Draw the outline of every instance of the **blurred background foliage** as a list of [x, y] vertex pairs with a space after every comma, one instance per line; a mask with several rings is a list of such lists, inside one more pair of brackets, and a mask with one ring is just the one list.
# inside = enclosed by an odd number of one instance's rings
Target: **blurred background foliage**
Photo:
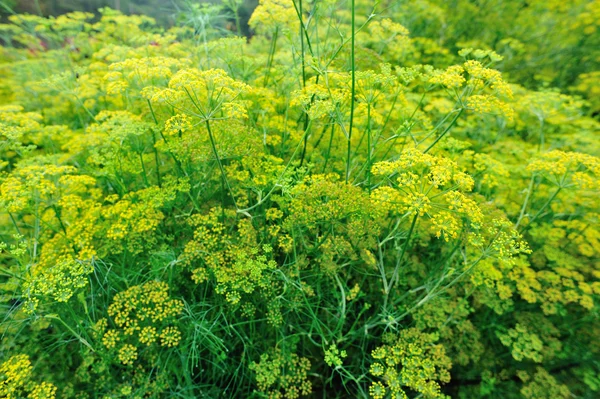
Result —
[[[597, 117], [600, 106], [593, 82], [597, 80], [600, 61], [600, 1], [586, 0], [561, 1], [553, 0], [380, 0], [375, 7], [376, 13], [389, 13], [392, 9], [395, 21], [408, 28], [412, 37], [420, 37], [421, 50], [432, 55], [430, 62], [439, 67], [452, 63], [450, 54], [456, 54], [459, 49], [469, 47], [493, 50], [504, 57], [504, 62], [497, 66], [511, 81], [533, 89], [555, 87], [566, 93], [580, 95], [590, 102], [593, 112]], [[0, 22], [5, 22], [12, 13], [28, 13], [46, 16], [55, 16], [74, 11], [92, 12], [99, 16], [98, 9], [109, 6], [126, 14], [140, 14], [150, 16], [164, 27], [181, 26], [201, 27], [232, 34], [240, 32], [247, 37], [253, 35], [247, 22], [260, 0], [0, 0]], [[440, 56], [441, 48], [449, 57]]]
[[[202, 0], [198, 1], [188, 0], [0, 0], [0, 20], [4, 20], [13, 13], [28, 13], [46, 16], [55, 16], [75, 11], [94, 12], [97, 16], [99, 8], [108, 7], [121, 11], [126, 14], [140, 14], [149, 16], [156, 19], [158, 23], [164, 26], [171, 26], [177, 24], [187, 16], [203, 8], [211, 7], [229, 18], [224, 18], [220, 26], [224, 28], [234, 29], [235, 19], [232, 12], [224, 3]], [[244, 34], [249, 35], [247, 22], [253, 10], [258, 5], [258, 0], [244, 0], [238, 12]]]

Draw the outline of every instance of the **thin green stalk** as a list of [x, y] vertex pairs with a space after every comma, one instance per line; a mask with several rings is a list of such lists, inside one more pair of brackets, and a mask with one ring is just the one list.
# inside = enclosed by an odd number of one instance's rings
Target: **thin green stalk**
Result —
[[[302, 166], [306, 155], [307, 146], [308, 138], [309, 134], [305, 134], [303, 140], [303, 147], [300, 159], [300, 165], [298, 166]], [[304, 131], [307, 128], [309, 119], [308, 114], [305, 113], [304, 127], [303, 125]]]
[[[305, 33], [307, 41], [309, 40], [305, 27], [303, 17], [303, 4], [302, 0], [299, 0], [299, 5], [297, 8], [297, 12], [300, 23], [300, 29], [301, 55], [301, 61], [302, 83], [302, 88], [305, 89], [306, 87], [306, 70], [305, 37]], [[303, 148], [300, 159], [300, 166], [302, 166], [306, 155], [307, 145], [308, 139], [308, 135], [304, 135]], [[308, 123], [309, 117], [307, 112], [304, 112], [304, 129], [306, 129]], [[312, 98], [311, 101], [312, 104]]]
[[[324, 136], [328, 129], [328, 125], [326, 124], [325, 124], [322, 129], [321, 133], [317, 139], [314, 145], [315, 148], [318, 148]], [[330, 119], [330, 123], [333, 123], [332, 119]]]
[[302, 0], [299, 1], [299, 6], [297, 6], [295, 1], [293, 1], [293, 4], [299, 20], [300, 20], [301, 24], [301, 37], [306, 39], [306, 44], [311, 55], [315, 56], [314, 55], [310, 39], [306, 27], [303, 22], [302, 12]]
[[346, 296], [345, 291], [343, 287], [343, 285], [337, 273], [334, 276], [338, 286], [340, 290], [341, 300], [340, 298], [340, 303], [341, 309], [340, 314], [338, 318], [338, 324], [335, 331], [340, 331], [343, 327], [346, 317]]
[[367, 176], [367, 187], [369, 194], [371, 191], [371, 165], [372, 161], [371, 156], [371, 106], [369, 102], [367, 112], [367, 166], [366, 170]]
[[94, 348], [92, 347], [88, 341], [79, 334], [71, 327], [64, 322], [61, 318], [55, 315], [45, 315], [47, 316], [42, 316], [45, 318], [58, 321], [66, 327], [80, 342], [86, 346], [93, 352], [95, 352]]
[[460, 109], [457, 114], [454, 118], [446, 128], [434, 141], [428, 148], [424, 150], [424, 153], [426, 153], [434, 147], [449, 131], [454, 125], [464, 110], [464, 108], [460, 108]]
[[529, 222], [529, 225], [539, 217], [542, 213], [551, 203], [556, 197], [560, 192], [562, 189], [562, 187], [558, 187], [556, 191], [553, 194], [548, 200], [538, 211], [532, 218]]
[[303, 88], [307, 87], [306, 86], [306, 79], [305, 50], [304, 37], [303, 33], [304, 29], [303, 14], [303, 4], [302, 0], [299, 0], [299, 10], [298, 15], [300, 22], [300, 28], [301, 50], [301, 60], [302, 76]]
[[[179, 178], [180, 177], [187, 176], [180, 162], [170, 150], [168, 153], [174, 161], [176, 166], [175, 170]], [[188, 191], [188, 195], [195, 209], [198, 211], [200, 210], [200, 207], [193, 195]], [[153, 109], [151, 102], [147, 100], [150, 110], [156, 125], [158, 126], [158, 120]], [[167, 141], [164, 135], [159, 130], [159, 133], [163, 140]], [[158, 154], [155, 146], [155, 157], [158, 161]], [[160, 178], [160, 174], [158, 167], [158, 162], [157, 165], [157, 173]], [[160, 185], [160, 179], [159, 180], [159, 187]]]
[[[427, 92], [424, 92], [420, 99], [420, 100], [415, 109], [408, 120], [410, 123], [420, 108], [424, 100], [426, 93]], [[390, 152], [394, 147], [398, 137], [397, 133], [393, 138], [392, 144], [388, 147], [386, 151], [383, 155], [381, 159], [387, 159], [387, 157]], [[390, 112], [387, 117], [383, 127], [382, 126], [382, 131], [388, 123], [390, 116], [391, 116], [391, 112]], [[398, 92], [398, 94], [394, 100], [392, 107], [394, 106], [400, 92]]]
[[330, 138], [326, 155], [325, 156], [325, 161], [323, 167], [322, 173], [326, 172], [325, 171], [330, 157], [331, 149], [333, 141], [335, 124], [332, 120], [331, 129], [331, 131]]
[[140, 151], [139, 155], [142, 169], [143, 173], [143, 179], [146, 187], [150, 186], [149, 185], [148, 176], [147, 178], [147, 173], [145, 165], [143, 158], [143, 155]]
[[[235, 207], [238, 209], [236, 201], [233, 192], [229, 183], [224, 169], [220, 158], [217, 151], [216, 145], [209, 121], [207, 118], [205, 122], [209, 135], [211, 145], [213, 153], [215, 157], [222, 176], [223, 181], [226, 186], [233, 201]], [[225, 208], [224, 203], [222, 208]]]
[[41, 7], [39, 3], [39, 0], [35, 0], [34, 2], [36, 11], [39, 16], [42, 17], [43, 17], [43, 13]]
[[544, 151], [543, 150], [545, 142], [544, 131], [544, 119], [542, 118], [540, 118], [540, 142], [538, 148], [538, 152]]
[[388, 299], [392, 289], [394, 285], [398, 278], [399, 270], [405, 254], [411, 239], [418, 217], [418, 213], [415, 213], [405, 242], [402, 248], [400, 255], [398, 259], [393, 273], [388, 284], [388, 289], [386, 293], [385, 292], [384, 309], [387, 305]]
[[264, 79], [263, 84], [264, 87], [267, 87], [267, 85], [271, 70], [274, 57], [274, 54], [278, 37], [279, 27], [276, 27], [275, 31], [274, 32], [268, 57], [267, 66], [267, 72]]
[[24, 235], [21, 232], [20, 228], [19, 228], [15, 218], [14, 219], [14, 214], [13, 216], [12, 212], [8, 212], [10, 218], [12, 223], [15, 228], [15, 229], [20, 236]]
[[[280, 174], [277, 180], [273, 186], [265, 196], [260, 199], [257, 203], [249, 207], [242, 209], [238, 209], [237, 212], [245, 214], [250, 217], [251, 216], [248, 212], [258, 207], [264, 203], [278, 187], [280, 187], [279, 183], [282, 179], [291, 164], [297, 153], [300, 147], [300, 142], [296, 147], [284, 169]], [[310, 120], [307, 127], [304, 132], [304, 135], [306, 135], [312, 123], [312, 120]]]
[[238, 7], [232, 6], [231, 8], [233, 12], [235, 21], [237, 34], [240, 36], [244, 36], [243, 35], [241, 27], [241, 23], [239, 13], [239, 5]]
[[530, 199], [532, 194], [535, 177], [535, 175], [532, 175], [527, 191], [526, 197], [521, 209], [518, 220], [517, 221], [515, 225], [515, 229], [519, 229], [518, 228], [523, 218]]
[[350, 119], [348, 135], [347, 151], [346, 168], [346, 184], [349, 180], [350, 171], [351, 151], [351, 143], [353, 128], [353, 122], [355, 106], [355, 86], [356, 82], [355, 75], [355, 0], [351, 0], [351, 30], [352, 28], [351, 37], [351, 76], [352, 80], [351, 85], [351, 100]]
[[15, 274], [9, 270], [2, 267], [0, 267], [0, 272], [5, 274], [3, 275], [14, 278], [15, 278], [21, 281], [25, 281], [26, 279], [22, 277]]
[[162, 186], [162, 184], [160, 170], [160, 165], [158, 151], [156, 148], [156, 136], [154, 130], [152, 130], [153, 147], [153, 151], [155, 160], [156, 167], [157, 183], [160, 189]]

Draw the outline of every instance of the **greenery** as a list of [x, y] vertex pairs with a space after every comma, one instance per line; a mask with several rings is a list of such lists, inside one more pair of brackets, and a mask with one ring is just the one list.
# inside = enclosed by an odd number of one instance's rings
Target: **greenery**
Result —
[[215, 5], [187, 3], [169, 29], [146, 15], [129, 15], [104, 7], [98, 15], [79, 11], [52, 17], [13, 13], [0, 29], [0, 393], [2, 398], [529, 398], [597, 398], [600, 390], [600, 280], [600, 141], [600, 67], [600, 1], [469, 1], [261, 0], [244, 31], [240, 0]]

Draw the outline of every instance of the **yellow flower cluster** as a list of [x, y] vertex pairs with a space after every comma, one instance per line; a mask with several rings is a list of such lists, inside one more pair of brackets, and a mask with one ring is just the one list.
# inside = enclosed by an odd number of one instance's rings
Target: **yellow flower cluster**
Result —
[[337, 73], [332, 73], [329, 77], [331, 81], [330, 86], [323, 85], [317, 82], [316, 78], [311, 78], [303, 89], [294, 92], [290, 104], [295, 106], [298, 105], [302, 107], [311, 119], [332, 118], [350, 99], [351, 93], [347, 85], [337, 85], [334, 83], [347, 82], [347, 74]]
[[[312, 395], [313, 385], [329, 398], [340, 385], [354, 396], [439, 398], [451, 393], [461, 397], [521, 395], [526, 398], [583, 396], [599, 387], [596, 366], [587, 361], [600, 353], [596, 315], [600, 290], [600, 243], [598, 111], [598, 0], [503, 2], [420, 0], [376, 8], [372, 1], [356, 0], [347, 8], [336, 1], [261, 0], [250, 19], [251, 39], [221, 28], [222, 7], [186, 4], [177, 27], [162, 30], [152, 18], [102, 8], [99, 17], [77, 12], [57, 17], [14, 15], [0, 29], [0, 110], [0, 237], [0, 288], [4, 311], [0, 325], [0, 398], [54, 398], [59, 390], [51, 384], [33, 382], [33, 365], [23, 353], [36, 353], [35, 372], [48, 374], [65, 398], [129, 398], [183, 396], [295, 398]], [[224, 0], [239, 25], [241, 0]], [[57, 365], [43, 348], [66, 360]], [[455, 384], [447, 387], [451, 365]], [[35, 309], [47, 318], [26, 313]], [[118, 292], [108, 304], [106, 294]]]
[[102, 208], [101, 213], [105, 220], [110, 221], [110, 226], [106, 232], [106, 237], [111, 243], [111, 249], [117, 253], [121, 253], [126, 249], [134, 254], [142, 251], [146, 245], [155, 242], [156, 237], [150, 234], [156, 230], [160, 222], [164, 219], [164, 215], [160, 209], [175, 198], [177, 192], [184, 192], [190, 189], [185, 179], [171, 179], [162, 188], [155, 186], [129, 193], [120, 198], [115, 195], [104, 197], [108, 204]]
[[554, 376], [550, 374], [547, 370], [541, 367], [537, 367], [535, 372], [532, 377], [526, 373], [519, 376], [524, 379], [525, 385], [519, 390], [525, 399], [534, 399], [542, 397], [550, 397], [558, 399], [566, 399], [572, 397], [572, 394], [567, 386], [558, 382]]
[[345, 260], [358, 260], [362, 250], [372, 248], [375, 244], [375, 238], [379, 231], [379, 227], [373, 217], [383, 214], [372, 206], [368, 195], [357, 187], [339, 180], [336, 175], [314, 175], [305, 179], [294, 187], [291, 191], [292, 198], [290, 202], [284, 205], [284, 209], [288, 215], [281, 225], [286, 234], [281, 236], [280, 245], [285, 246], [286, 237], [292, 237], [302, 233], [304, 240], [300, 242], [292, 242], [297, 249], [318, 247], [321, 255], [317, 261], [323, 272], [330, 273], [337, 273]]
[[508, 104], [491, 95], [471, 95], [467, 101], [467, 107], [477, 113], [482, 114], [502, 115], [509, 121], [514, 121], [514, 109]]
[[429, 83], [434, 84], [438, 84], [443, 86], [447, 88], [456, 89], [461, 87], [465, 84], [466, 80], [463, 75], [464, 71], [463, 67], [459, 65], [455, 65], [450, 67], [445, 70], [437, 70], [432, 73], [428, 80]]
[[252, 28], [260, 32], [270, 33], [270, 32], [280, 28], [283, 31], [290, 30], [296, 25], [298, 18], [293, 4], [285, 0], [259, 0], [259, 3], [248, 22]]
[[49, 296], [54, 300], [58, 302], [67, 302], [78, 290], [88, 285], [88, 275], [92, 273], [94, 269], [92, 262], [74, 259], [70, 257], [62, 257], [55, 260], [55, 264], [48, 266], [37, 265], [32, 268], [32, 272], [25, 284], [25, 296], [30, 305], [30, 309], [34, 310], [39, 296]]
[[169, 80], [168, 87], [162, 89], [152, 86], [148, 86], [143, 89], [141, 94], [153, 103], [167, 105], [174, 108], [179, 112], [198, 117], [203, 120], [214, 119], [223, 115], [229, 118], [246, 118], [245, 102], [239, 97], [250, 91], [250, 87], [244, 83], [231, 78], [223, 69], [215, 69], [203, 70], [195, 68], [184, 68], [178, 70]]
[[0, 365], [0, 397], [8, 399], [18, 399], [22, 398], [37, 399], [55, 399], [57, 389], [54, 385], [47, 382], [35, 383], [32, 379], [32, 374], [33, 368], [27, 355], [22, 354], [13, 356]]
[[228, 302], [235, 305], [239, 303], [243, 296], [259, 291], [265, 296], [271, 287], [270, 271], [274, 270], [277, 266], [276, 262], [270, 258], [273, 249], [268, 245], [260, 246], [256, 242], [254, 229], [247, 220], [240, 220], [237, 225], [237, 234], [226, 233], [227, 228], [220, 220], [222, 216], [219, 209], [214, 209], [207, 215], [195, 215], [190, 222], [195, 228], [193, 240], [187, 243], [181, 259], [186, 264], [193, 267], [192, 278], [196, 283], [203, 283], [214, 278], [216, 292], [224, 296]]
[[[177, 346], [182, 337], [180, 330], [173, 324], [181, 313], [184, 305], [182, 301], [170, 298], [168, 293], [169, 287], [165, 282], [151, 281], [142, 285], [134, 286], [116, 295], [108, 309], [108, 314], [116, 327], [105, 331], [102, 339], [103, 345], [110, 350], [118, 347], [118, 357], [121, 363], [128, 365], [133, 364], [138, 357], [138, 347], [142, 344], [150, 347], [160, 338], [160, 345], [167, 348]], [[105, 329], [100, 327], [101, 331]]]
[[347, 353], [346, 350], [339, 350], [335, 344], [332, 344], [325, 352], [324, 361], [331, 367], [342, 367], [343, 359], [347, 357]]
[[188, 131], [192, 128], [191, 118], [186, 115], [182, 115], [178, 114], [168, 119], [165, 123], [165, 127], [164, 134], [167, 136], [171, 136], [180, 135]]
[[461, 291], [450, 287], [445, 298], [434, 298], [427, 302], [412, 315], [415, 322], [415, 327], [421, 331], [435, 331], [439, 334], [440, 342], [446, 348], [446, 352], [454, 364], [465, 366], [470, 363], [478, 364], [485, 351], [481, 333], [469, 317], [473, 310], [468, 301], [463, 298]]
[[537, 335], [529, 332], [527, 328], [521, 324], [517, 323], [514, 329], [510, 329], [505, 333], [497, 334], [502, 344], [510, 348], [513, 358], [518, 361], [522, 361], [524, 357], [530, 359], [538, 363], [542, 362], [543, 358], [541, 351], [543, 347], [543, 343]]
[[256, 375], [256, 381], [259, 391], [270, 398], [277, 399], [296, 399], [301, 397], [310, 395], [312, 392], [312, 385], [308, 378], [308, 372], [310, 371], [311, 363], [307, 358], [300, 357], [294, 353], [285, 354], [280, 350], [275, 350], [270, 353], [262, 354], [259, 362], [252, 363], [250, 369], [254, 371]]
[[372, 191], [371, 198], [375, 205], [395, 214], [401, 215], [408, 214], [416, 214], [420, 216], [427, 216], [431, 221], [431, 230], [438, 238], [443, 236], [446, 241], [458, 237], [461, 231], [466, 227], [477, 229], [481, 227], [483, 215], [476, 202], [461, 192], [469, 192], [473, 188], [474, 182], [469, 175], [461, 171], [455, 162], [447, 158], [423, 153], [414, 147], [404, 151], [396, 161], [385, 161], [374, 164], [372, 170], [373, 175], [385, 178], [390, 185], [382, 186]]
[[0, 185], [0, 203], [2, 207], [13, 213], [21, 212], [27, 210], [33, 212], [30, 207], [35, 206], [41, 202], [51, 206], [57, 199], [57, 195], [64, 193], [77, 193], [89, 186], [95, 185], [95, 180], [88, 176], [80, 176], [74, 180], [68, 177], [77, 170], [71, 166], [45, 165], [32, 165], [26, 167], [20, 168], [3, 180]]
[[600, 189], [600, 159], [594, 156], [582, 153], [574, 152], [566, 152], [558, 150], [553, 150], [539, 156], [530, 163], [527, 168], [530, 172], [540, 173], [556, 186], [566, 188], [574, 186], [582, 190], [596, 190]]
[[189, 66], [191, 60], [185, 59], [179, 59], [170, 57], [158, 56], [153, 57], [131, 58], [111, 64], [108, 72], [103, 78], [107, 83], [106, 89], [108, 94], [117, 94], [122, 92], [127, 88], [131, 86], [141, 88], [150, 85], [158, 85], [162, 82], [167, 82], [172, 76], [175, 71]]
[[413, 39], [409, 37], [409, 30], [404, 26], [396, 22], [389, 18], [383, 18], [370, 21], [366, 26], [365, 31], [360, 31], [357, 37], [357, 41], [367, 48], [374, 50], [375, 54], [380, 54], [384, 52], [389, 53], [391, 59], [397, 59], [405, 57], [414, 51]]
[[118, 354], [118, 358], [121, 363], [125, 365], [132, 365], [134, 361], [138, 358], [138, 355], [136, 347], [130, 344], [125, 344], [119, 349]]
[[449, 370], [451, 365], [450, 360], [446, 355], [443, 345], [435, 344], [437, 337], [433, 334], [425, 334], [414, 328], [402, 330], [397, 338], [391, 338], [388, 343], [373, 350], [371, 354], [374, 360], [370, 367], [370, 374], [383, 380], [374, 382], [370, 388], [370, 395], [376, 399], [384, 399], [389, 393], [394, 397], [407, 398], [406, 388], [417, 392], [426, 398], [443, 398], [438, 381], [449, 382], [450, 378]]

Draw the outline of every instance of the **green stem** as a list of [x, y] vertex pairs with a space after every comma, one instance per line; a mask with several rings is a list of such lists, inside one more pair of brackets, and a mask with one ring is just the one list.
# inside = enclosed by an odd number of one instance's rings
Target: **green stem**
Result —
[[529, 222], [528, 225], [531, 225], [542, 213], [550, 204], [556, 197], [560, 192], [562, 189], [562, 187], [558, 187], [558, 188], [548, 200], [539, 210], [533, 217]]
[[[216, 145], [212, 131], [210, 125], [208, 118], [205, 122], [209, 135], [211, 145], [213, 153], [215, 157], [222, 176], [223, 181], [226, 186], [233, 201], [235, 207], [238, 208], [235, 198], [228, 180], [220, 158], [217, 151]], [[222, 208], [225, 208], [224, 203]]]
[[[250, 217], [251, 216], [248, 212], [258, 207], [264, 203], [272, 194], [278, 187], [282, 187], [279, 184], [287, 172], [287, 171], [295, 157], [300, 147], [300, 142], [296, 147], [284, 169], [280, 174], [277, 180], [273, 186], [265, 196], [260, 199], [257, 203], [249, 207], [242, 209], [238, 209], [237, 212], [240, 213], [245, 214]], [[303, 134], [306, 135], [312, 123], [311, 119], [308, 125]]]
[[299, 6], [297, 6], [295, 1], [293, 1], [293, 4], [299, 20], [300, 20], [301, 24], [301, 36], [305, 38], [306, 40], [306, 44], [311, 55], [314, 55], [310, 39], [307, 32], [306, 27], [303, 22], [302, 13], [302, 0], [299, 1]]
[[58, 321], [64, 325], [80, 342], [86, 346], [93, 352], [95, 352], [94, 348], [91, 346], [89, 342], [68, 325], [59, 317], [54, 315], [48, 315], [46, 316], [42, 316], [45, 318]]
[[396, 263], [396, 266], [393, 273], [388, 285], [388, 289], [385, 295], [385, 303], [384, 308], [387, 304], [388, 298], [394, 285], [398, 278], [399, 270], [400, 267], [408, 246], [414, 230], [418, 217], [418, 213], [415, 213], [405, 242], [403, 246], [399, 257]]
[[[415, 116], [418, 111], [422, 105], [425, 97], [426, 96], [426, 92], [424, 92], [420, 99], [420, 100], [410, 117], [406, 122], [411, 123]], [[386, 159], [390, 152], [395, 146], [398, 136], [399, 135], [395, 134], [392, 141], [391, 145], [389, 146], [384, 154], [381, 158], [382, 159]], [[384, 125], [384, 129], [387, 124], [388, 123], [391, 112], [390, 112], [387, 117]], [[394, 101], [394, 105], [396, 103], [397, 97], [396, 97]]]
[[535, 179], [535, 175], [532, 175], [527, 191], [526, 197], [521, 209], [518, 220], [517, 221], [515, 225], [515, 229], [519, 229], [518, 228], [523, 218], [533, 190], [534, 181]]
[[14, 214], [13, 216], [12, 212], [8, 212], [10, 218], [15, 228], [15, 229], [20, 236], [24, 235], [21, 232], [20, 228], [19, 228], [15, 218], [14, 219]]
[[464, 108], [460, 108], [460, 109], [457, 114], [454, 118], [446, 128], [434, 141], [428, 148], [424, 150], [424, 153], [426, 153], [434, 147], [449, 131], [454, 125], [464, 110]]
[[161, 176], [160, 171], [160, 165], [158, 152], [156, 148], [156, 136], [154, 130], [152, 130], [153, 148], [154, 156], [155, 160], [156, 168], [157, 181], [159, 188], [162, 188]]
[[369, 193], [371, 193], [371, 161], [372, 163], [371, 154], [371, 105], [369, 102], [367, 112], [367, 166], [366, 170], [367, 176], [367, 188]]
[[270, 73], [272, 66], [278, 35], [279, 27], [276, 27], [275, 31], [274, 32], [268, 57], [267, 66], [267, 72], [264, 79], [263, 84], [264, 87], [267, 87], [268, 80], [270, 76]]
[[351, 85], [351, 100], [350, 119], [348, 135], [347, 151], [346, 168], [346, 184], [349, 180], [350, 171], [351, 151], [351, 143], [353, 128], [353, 123], [355, 104], [355, 86], [356, 82], [355, 75], [355, 0], [352, 0], [351, 5], [351, 30], [352, 28], [351, 37], [351, 76], [352, 80]]
[[538, 149], [538, 153], [539, 152], [543, 151], [544, 143], [545, 145], [544, 128], [544, 119], [542, 118], [540, 118], [540, 141]]
[[149, 185], [148, 176], [147, 178], [147, 173], [145, 165], [143, 158], [143, 155], [140, 151], [139, 155], [142, 169], [143, 173], [143, 178], [145, 186], [148, 187]]
[[15, 278], [21, 281], [25, 281], [26, 279], [22, 277], [15, 274], [9, 270], [2, 267], [0, 267], [0, 272], [7, 276], [14, 278]]
[[330, 157], [331, 149], [333, 141], [335, 124], [332, 120], [331, 129], [331, 131], [330, 138], [326, 155], [325, 157], [325, 161], [323, 167], [322, 173], [326, 172], [325, 171]]

